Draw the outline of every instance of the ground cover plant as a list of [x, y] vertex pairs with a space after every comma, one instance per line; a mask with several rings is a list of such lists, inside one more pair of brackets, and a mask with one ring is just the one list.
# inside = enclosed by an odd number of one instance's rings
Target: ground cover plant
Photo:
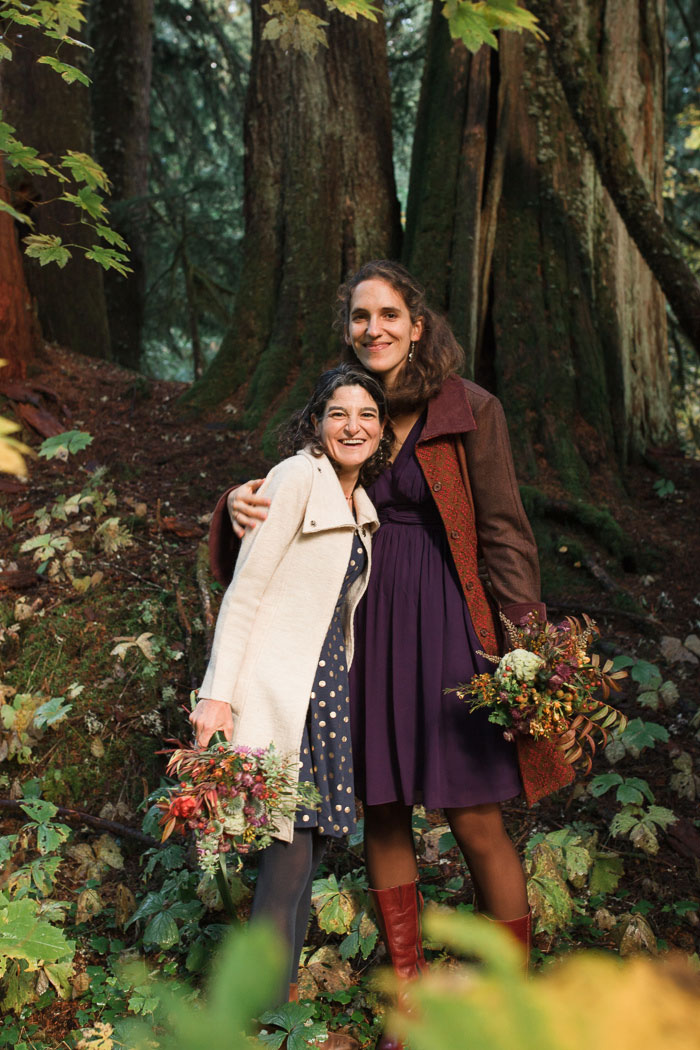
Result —
[[[146, 381], [106, 363], [86, 362], [49, 348], [38, 379], [52, 394], [33, 392], [56, 422], [52, 439], [25, 427], [21, 439], [39, 455], [29, 461], [30, 481], [1, 477], [0, 597], [0, 1047], [108, 1049], [139, 1045], [140, 1031], [159, 1046], [217, 1045], [201, 1018], [220, 1019], [216, 983], [224, 972], [241, 973], [243, 948], [226, 944], [232, 921], [222, 906], [214, 878], [203, 878], [186, 837], [173, 836], [161, 845], [158, 804], [165, 783], [164, 739], [187, 739], [190, 690], [199, 684], [220, 592], [207, 572], [206, 521], [216, 498], [229, 483], [264, 471], [255, 434], [227, 427], [237, 408], [234, 400], [194, 422], [176, 414], [179, 384]], [[625, 542], [615, 551], [582, 520], [536, 517], [550, 618], [587, 612], [602, 626], [601, 655], [629, 673], [615, 702], [629, 722], [597, 752], [590, 776], [529, 811], [519, 799], [505, 806], [509, 829], [524, 856], [535, 919], [534, 967], [545, 974], [541, 993], [507, 976], [516, 993], [515, 1014], [540, 1009], [559, 1039], [547, 1003], [582, 981], [597, 989], [613, 979], [608, 970], [572, 969], [549, 977], [552, 960], [580, 948], [596, 948], [613, 957], [643, 954], [628, 980], [661, 984], [683, 1012], [682, 978], [659, 974], [643, 960], [679, 955], [696, 967], [700, 933], [698, 797], [700, 793], [700, 593], [688, 569], [687, 544], [700, 510], [697, 461], [659, 451], [656, 464], [631, 468], [626, 495], [600, 481], [598, 491]], [[302, 1001], [275, 1012], [290, 1047], [299, 1047], [327, 1026], [348, 1028], [366, 1049], [374, 1046], [381, 1027], [384, 991], [375, 974], [384, 954], [369, 910], [360, 833], [332, 849], [314, 887], [314, 911], [301, 978]], [[440, 814], [416, 810], [415, 831], [421, 857], [421, 887], [428, 902], [468, 916], [473, 909], [471, 885]], [[419, 993], [427, 1011], [444, 1009], [460, 950], [484, 957], [484, 998], [498, 970], [497, 952], [465, 932], [448, 935], [438, 922], [427, 929], [436, 982]], [[245, 923], [254, 881], [254, 864], [230, 880], [236, 921]], [[658, 554], [656, 564], [623, 565], [627, 548]], [[411, 1032], [414, 1046], [433, 1050], [440, 1030]], [[263, 1005], [241, 992], [238, 1027]], [[543, 506], [564, 497], [545, 476], [539, 492]], [[479, 1034], [458, 1029], [462, 1044], [481, 1046]], [[240, 944], [266, 958], [265, 938]], [[176, 980], [181, 1010], [173, 1011], [173, 989], [163, 981]], [[209, 961], [225, 942], [222, 960], [210, 975]], [[674, 484], [659, 495], [659, 476]], [[599, 569], [614, 586], [602, 587]], [[455, 1003], [468, 993], [460, 984]]]

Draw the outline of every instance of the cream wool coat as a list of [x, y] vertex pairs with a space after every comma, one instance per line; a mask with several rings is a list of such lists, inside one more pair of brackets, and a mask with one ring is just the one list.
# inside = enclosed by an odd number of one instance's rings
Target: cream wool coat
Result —
[[[298, 758], [309, 701], [320, 654], [350, 560], [354, 540], [362, 542], [367, 554], [365, 571], [350, 587], [342, 614], [348, 668], [353, 658], [353, 612], [367, 585], [371, 560], [371, 535], [379, 525], [374, 507], [362, 488], [356, 488], [353, 496], [355, 519], [350, 512], [335, 471], [326, 456], [316, 457], [305, 450], [273, 467], [260, 490], [272, 499], [267, 519], [243, 538], [233, 577], [221, 604], [209, 663], [199, 697], [230, 703], [233, 715], [233, 743], [259, 749], [273, 743], [282, 754]], [[293, 820], [281, 822], [277, 838], [290, 842], [293, 836]]]

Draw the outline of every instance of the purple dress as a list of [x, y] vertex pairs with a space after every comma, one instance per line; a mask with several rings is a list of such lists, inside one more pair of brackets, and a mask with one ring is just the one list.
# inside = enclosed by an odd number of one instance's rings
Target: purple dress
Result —
[[480, 649], [454, 565], [445, 530], [414, 451], [425, 420], [425, 413], [415, 424], [393, 463], [368, 490], [382, 524], [373, 540], [373, 560], [368, 589], [355, 614], [355, 658], [350, 674], [351, 720], [356, 792], [365, 803], [373, 805], [396, 801], [410, 805], [420, 803], [430, 809], [467, 806], [502, 801], [520, 794], [521, 786], [514, 745], [504, 741], [501, 728], [489, 723], [485, 711], [470, 714], [464, 701], [443, 690], [470, 679], [476, 673], [492, 670], [494, 666], [476, 653]]

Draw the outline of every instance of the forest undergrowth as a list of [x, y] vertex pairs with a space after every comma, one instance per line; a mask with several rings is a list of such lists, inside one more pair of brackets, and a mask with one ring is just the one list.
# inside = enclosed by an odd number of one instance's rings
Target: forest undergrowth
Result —
[[[209, 574], [206, 547], [207, 520], [218, 496], [229, 484], [266, 471], [254, 434], [238, 429], [235, 400], [197, 421], [180, 417], [175, 406], [183, 384], [153, 382], [122, 369], [50, 347], [27, 381], [3, 386], [2, 415], [15, 415], [25, 424], [23, 438], [36, 452], [27, 482], [0, 476], [0, 1005], [0, 1048], [128, 1047], [130, 1021], [144, 1021], [157, 1044], [168, 1000], [159, 979], [179, 978], [185, 999], [195, 999], [214, 951], [230, 926], [214, 885], [201, 880], [186, 842], [169, 840], [163, 848], [152, 805], [163, 785], [165, 740], [189, 739], [186, 709], [201, 677], [221, 591]], [[574, 949], [595, 948], [613, 957], [683, 955], [697, 970], [700, 945], [700, 582], [697, 578], [700, 462], [661, 448], [625, 472], [624, 492], [612, 473], [595, 476], [588, 504], [569, 500], [546, 469], [525, 495], [543, 557], [544, 592], [552, 619], [589, 613], [601, 627], [600, 651], [630, 672], [615, 702], [630, 720], [623, 734], [614, 734], [586, 779], [529, 809], [519, 799], [504, 806], [508, 828], [525, 859], [535, 920], [534, 965], [540, 971]], [[374, 974], [383, 956], [369, 908], [360, 834], [330, 849], [314, 890], [314, 912], [301, 979], [302, 1002], [281, 1010], [289, 1047], [296, 1050], [330, 1026], [348, 1028], [364, 1047], [374, 1047], [381, 1026], [382, 992]], [[473, 911], [472, 888], [441, 814], [417, 810], [415, 824], [425, 900], [468, 914]], [[246, 919], [254, 877], [254, 865], [231, 879], [239, 919]], [[437, 973], [457, 965], [438, 930], [428, 941]]]

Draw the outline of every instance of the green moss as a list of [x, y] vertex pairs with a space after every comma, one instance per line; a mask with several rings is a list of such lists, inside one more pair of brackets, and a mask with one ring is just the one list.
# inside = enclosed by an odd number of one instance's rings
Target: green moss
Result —
[[648, 571], [657, 568], [663, 553], [647, 545], [642, 550], [636, 541], [629, 537], [607, 508], [599, 508], [585, 501], [552, 500], [536, 487], [524, 485], [519, 488], [527, 515], [532, 522], [563, 522], [579, 530], [581, 534], [601, 546], [615, 558], [619, 566], [626, 571]]

